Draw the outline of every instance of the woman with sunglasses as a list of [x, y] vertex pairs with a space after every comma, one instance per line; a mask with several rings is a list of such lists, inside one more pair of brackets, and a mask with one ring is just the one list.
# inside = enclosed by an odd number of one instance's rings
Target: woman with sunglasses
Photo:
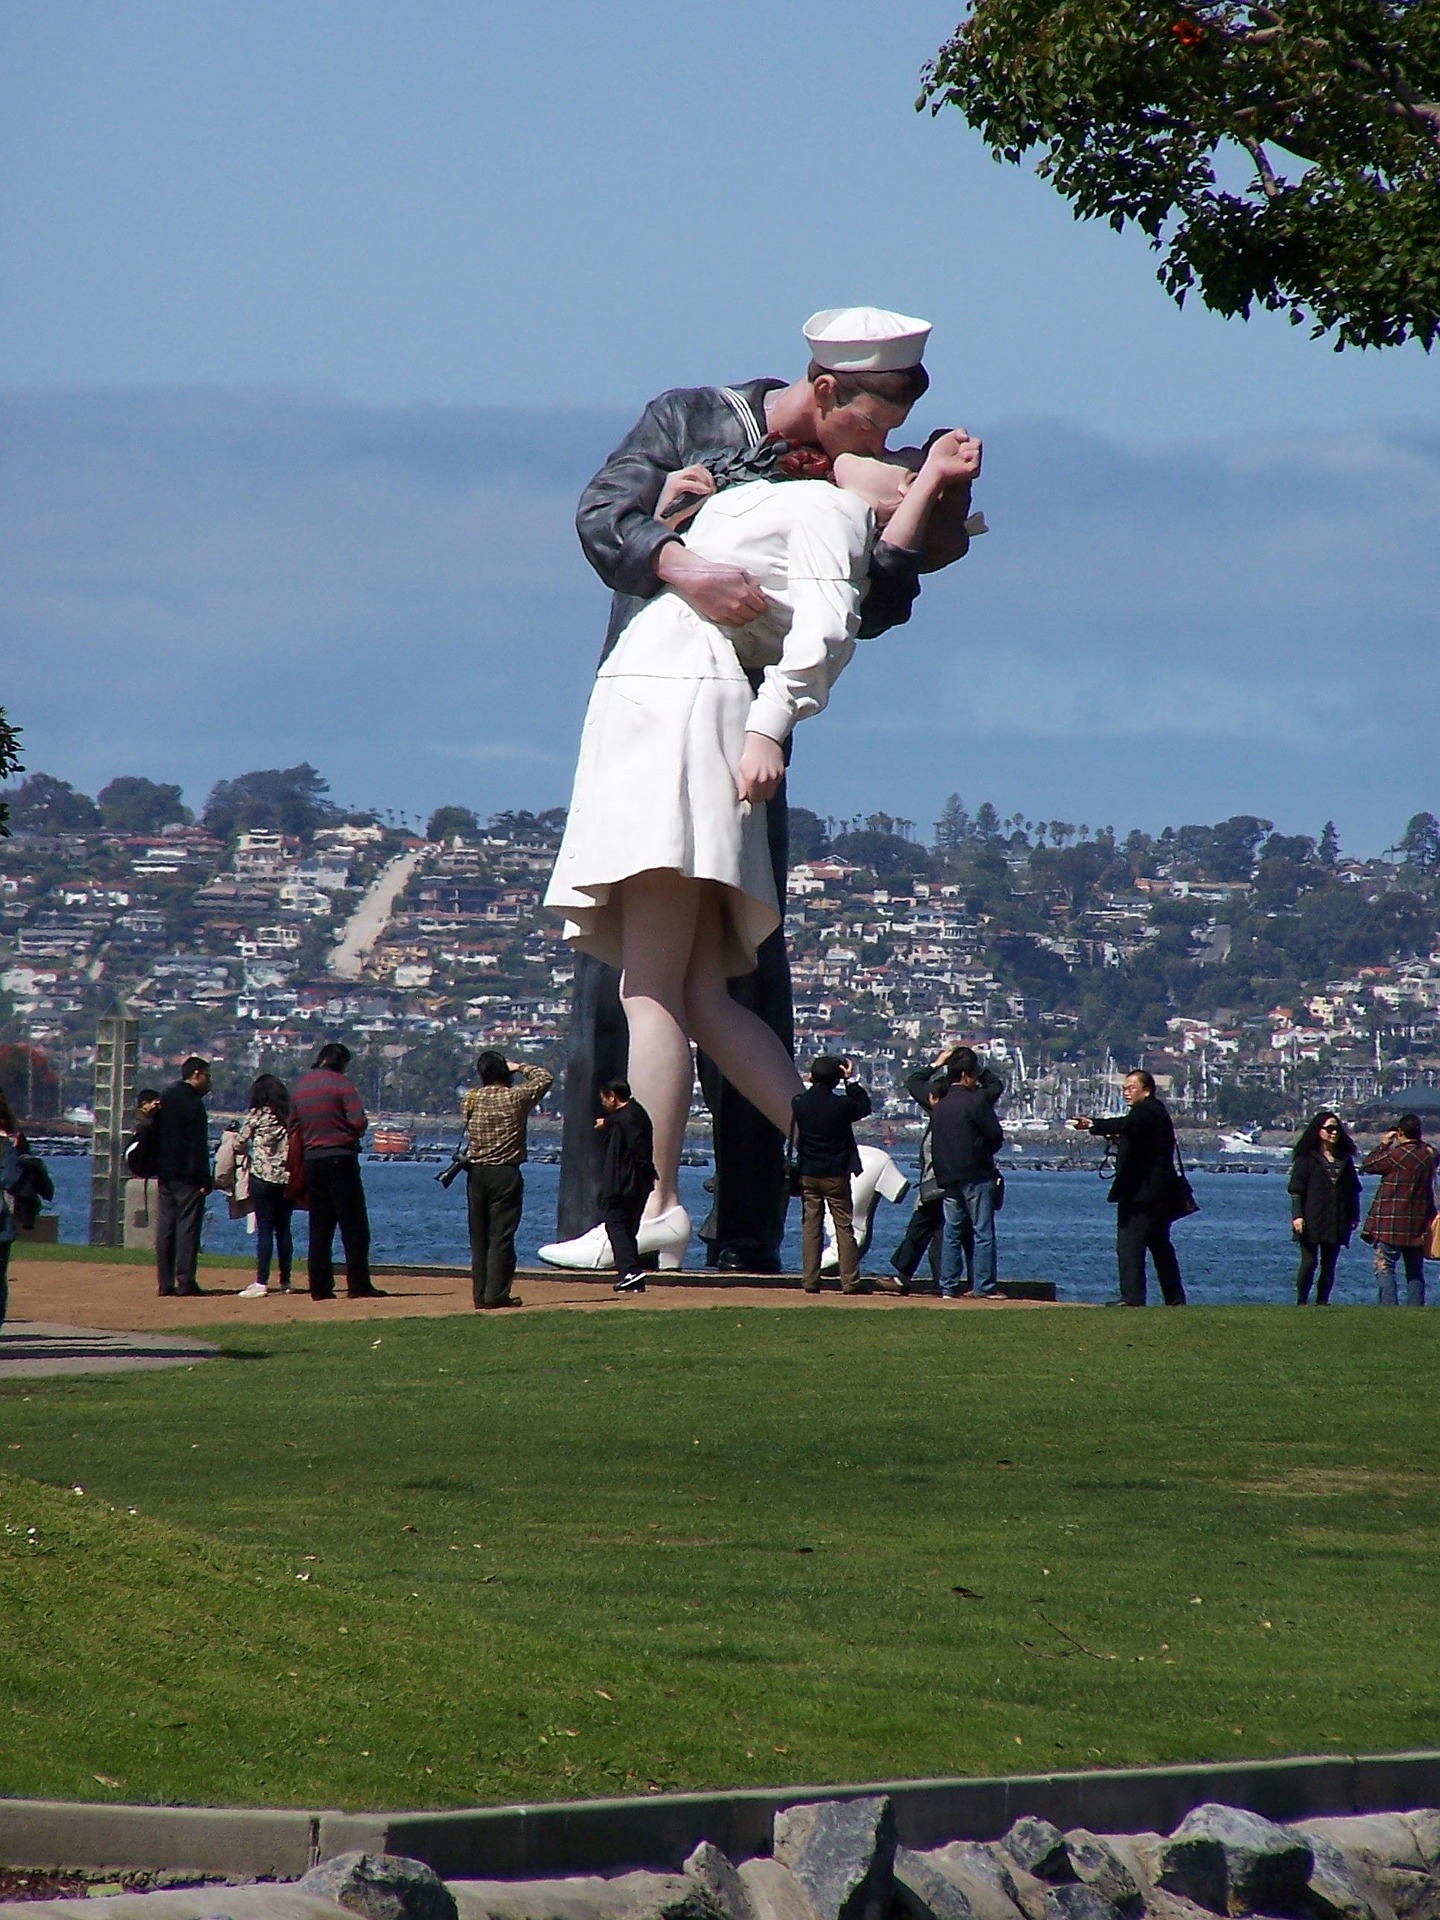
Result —
[[1335, 1112], [1322, 1109], [1314, 1115], [1295, 1143], [1288, 1189], [1292, 1202], [1292, 1229], [1301, 1251], [1296, 1278], [1297, 1305], [1306, 1305], [1314, 1281], [1316, 1305], [1329, 1304], [1340, 1250], [1348, 1244], [1359, 1220], [1361, 1188], [1355, 1165], [1355, 1143]]

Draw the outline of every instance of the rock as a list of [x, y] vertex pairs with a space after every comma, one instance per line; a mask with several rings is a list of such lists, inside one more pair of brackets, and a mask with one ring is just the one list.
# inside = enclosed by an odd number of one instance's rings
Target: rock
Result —
[[1074, 1829], [1064, 1835], [1071, 1867], [1078, 1880], [1098, 1893], [1124, 1916], [1134, 1916], [1143, 1908], [1144, 1900], [1139, 1880], [1113, 1843], [1084, 1829]]
[[1046, 1920], [1046, 1898], [1051, 1884], [1022, 1869], [1017, 1864], [1010, 1872], [1009, 1876], [1015, 1889], [1020, 1907], [1027, 1920]]
[[706, 1889], [688, 1875], [637, 1871], [609, 1878], [594, 1875], [524, 1881], [455, 1881], [450, 1884], [462, 1920], [728, 1920]]
[[1313, 1864], [1305, 1904], [1317, 1920], [1395, 1920], [1391, 1911], [1368, 1882], [1362, 1884], [1360, 1872], [1333, 1841], [1318, 1835], [1309, 1835], [1306, 1839], [1312, 1850]]
[[620, 1920], [723, 1920], [722, 1913], [707, 1890], [688, 1875], [635, 1871], [606, 1881], [612, 1913]]
[[1440, 1883], [1430, 1868], [1420, 1841], [1428, 1829], [1416, 1823], [1416, 1817], [1392, 1813], [1318, 1818], [1296, 1823], [1294, 1830], [1315, 1849], [1324, 1844], [1337, 1848], [1366, 1897], [1402, 1920], [1440, 1920]]
[[1389, 1813], [1314, 1818], [1295, 1823], [1292, 1830], [1307, 1840], [1314, 1836], [1325, 1838], [1370, 1870], [1393, 1867], [1424, 1872], [1427, 1863], [1420, 1849], [1416, 1834], [1403, 1815]]
[[1440, 1920], [1440, 1880], [1428, 1872], [1418, 1873], [1410, 1870], [1395, 1868], [1377, 1870], [1374, 1877], [1379, 1890], [1398, 1920]]
[[1000, 1844], [1021, 1869], [1043, 1881], [1054, 1883], [1072, 1881], [1074, 1876], [1064, 1835], [1051, 1822], [1035, 1817], [1023, 1816], [1014, 1822]]
[[1313, 1851], [1303, 1837], [1250, 1811], [1209, 1803], [1192, 1810], [1160, 1850], [1159, 1885], [1219, 1914], [1291, 1912], [1303, 1897], [1313, 1866]]
[[956, 1882], [937, 1867], [927, 1856], [902, 1847], [896, 1853], [894, 1872], [897, 1905], [913, 1920], [976, 1920], [975, 1910], [967, 1896]]
[[1119, 1909], [1094, 1888], [1083, 1883], [1072, 1883], [1051, 1886], [1045, 1895], [1045, 1920], [1119, 1920]]
[[815, 1920], [815, 1914], [808, 1898], [793, 1875], [778, 1862], [766, 1856], [741, 1862], [738, 1872], [742, 1887], [758, 1920]]
[[457, 1902], [443, 1881], [423, 1862], [395, 1855], [352, 1852], [337, 1855], [311, 1869], [298, 1884], [298, 1891], [335, 1903], [368, 1920], [458, 1920]]
[[1019, 1892], [1012, 1873], [987, 1845], [970, 1842], [955, 1842], [926, 1856], [942, 1872], [955, 1881], [967, 1898], [978, 1920], [1025, 1920]]
[[820, 1920], [885, 1920], [892, 1896], [896, 1832], [893, 1804], [886, 1795], [806, 1804], [784, 1809], [774, 1817], [773, 1857], [793, 1873]]
[[736, 1867], [721, 1850], [708, 1841], [702, 1841], [685, 1861], [684, 1870], [687, 1877], [694, 1882], [720, 1920], [756, 1920], [753, 1906]]
[[1418, 1809], [1404, 1813], [1401, 1817], [1414, 1837], [1421, 1857], [1427, 1869], [1433, 1873], [1440, 1872], [1440, 1811], [1433, 1809]]

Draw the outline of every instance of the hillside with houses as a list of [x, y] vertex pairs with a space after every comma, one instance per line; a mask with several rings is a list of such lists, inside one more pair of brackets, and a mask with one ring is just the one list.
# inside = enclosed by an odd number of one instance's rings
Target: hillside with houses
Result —
[[[1146, 835], [968, 811], [952, 797], [926, 845], [910, 823], [881, 814], [837, 822], [794, 807], [785, 933], [792, 957], [798, 1052], [848, 1051], [877, 1091], [893, 1094], [913, 1058], [958, 1035], [982, 1044], [1011, 1081], [1010, 1116], [1038, 1122], [1109, 1100], [1116, 1064], [1145, 1063], [1192, 1122], [1244, 1127], [1282, 1121], [1320, 1098], [1353, 1107], [1440, 1075], [1440, 825], [1416, 814], [1386, 859], [1346, 858], [1334, 830], [1288, 837], [1253, 815]], [[164, 1079], [191, 1050], [213, 1059], [221, 1104], [238, 1102], [261, 1064], [290, 1073], [327, 1037], [342, 1034], [357, 1052], [360, 1086], [376, 1111], [450, 1111], [478, 1044], [557, 1066], [562, 1062], [572, 961], [541, 901], [564, 813], [503, 812], [484, 822], [462, 807], [439, 808], [421, 832], [371, 813], [340, 813], [313, 767], [251, 773], [217, 785], [196, 822], [174, 789], [127, 777], [92, 799], [41, 773], [10, 791], [11, 835], [0, 846], [0, 1077], [37, 1118], [85, 1107], [97, 1018], [118, 999], [141, 1018], [143, 1078]]]

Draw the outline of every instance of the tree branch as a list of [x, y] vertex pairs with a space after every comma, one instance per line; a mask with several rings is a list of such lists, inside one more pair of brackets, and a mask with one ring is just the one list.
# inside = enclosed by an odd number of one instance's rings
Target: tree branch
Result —
[[1284, 190], [1259, 140], [1252, 137], [1242, 136], [1243, 143], [1254, 160], [1262, 189], [1267, 199], [1273, 200], [1282, 196]]

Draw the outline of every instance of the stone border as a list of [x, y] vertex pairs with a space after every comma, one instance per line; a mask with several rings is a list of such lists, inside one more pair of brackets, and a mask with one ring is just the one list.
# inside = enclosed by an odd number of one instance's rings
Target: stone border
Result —
[[354, 1849], [395, 1853], [423, 1860], [444, 1878], [515, 1879], [678, 1867], [701, 1839], [709, 1839], [733, 1859], [769, 1853], [774, 1812], [794, 1803], [885, 1794], [893, 1799], [901, 1843], [920, 1850], [956, 1839], [998, 1839], [1022, 1813], [1101, 1832], [1168, 1831], [1194, 1807], [1213, 1800], [1244, 1807], [1277, 1821], [1417, 1808], [1440, 1803], [1440, 1750], [1377, 1756], [1325, 1756], [1120, 1771], [779, 1788], [551, 1803], [441, 1812], [361, 1813], [128, 1806], [0, 1799], [0, 1862], [18, 1868], [184, 1869], [222, 1875], [294, 1879], [320, 1860]]

